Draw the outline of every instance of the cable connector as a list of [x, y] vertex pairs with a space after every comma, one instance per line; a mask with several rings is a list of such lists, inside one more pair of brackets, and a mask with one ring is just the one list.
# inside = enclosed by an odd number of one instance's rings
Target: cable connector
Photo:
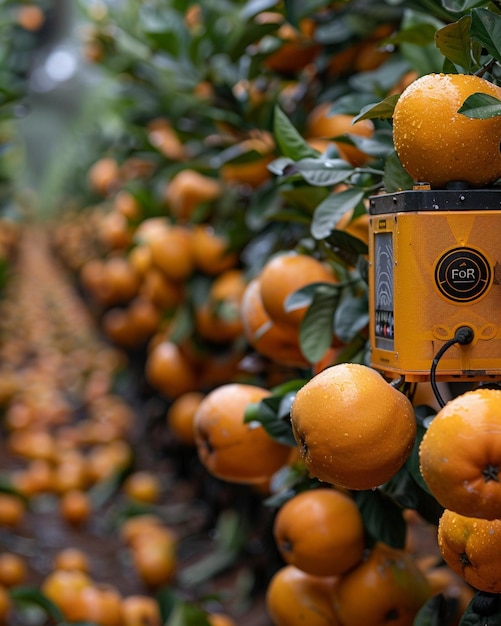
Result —
[[436, 381], [436, 370], [439, 362], [442, 357], [449, 348], [457, 344], [466, 345], [472, 342], [474, 338], [474, 332], [472, 328], [466, 325], [458, 328], [455, 333], [453, 338], [449, 340], [439, 349], [432, 362], [430, 373], [430, 383], [435, 396], [441, 408], [446, 405], [440, 393]]
[[457, 343], [462, 345], [466, 345], [472, 342], [474, 338], [474, 332], [472, 328], [468, 326], [460, 326], [456, 331], [454, 337]]

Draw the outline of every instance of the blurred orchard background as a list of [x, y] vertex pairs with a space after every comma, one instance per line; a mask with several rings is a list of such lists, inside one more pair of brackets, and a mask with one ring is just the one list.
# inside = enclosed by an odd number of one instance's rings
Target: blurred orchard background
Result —
[[[326, 367], [342, 363], [368, 364], [368, 200], [378, 190], [411, 189], [413, 181], [399, 163], [392, 141], [391, 116], [398, 95], [418, 77], [435, 72], [480, 72], [492, 82], [499, 82], [499, 5], [481, 0], [142, 0], [0, 0], [0, 250], [1, 254], [0, 361], [1, 448], [0, 453], [0, 621], [11, 626], [73, 623], [102, 626], [326, 626], [456, 624], [476, 592], [441, 561], [435, 536], [441, 509], [420, 477], [416, 446], [406, 464], [382, 487], [354, 492], [334, 489], [355, 522], [318, 521], [306, 514], [302, 535], [321, 525], [326, 534], [360, 528], [349, 567], [325, 577], [289, 568], [274, 525], [277, 512], [297, 494], [326, 487], [307, 472], [290, 428], [289, 411], [297, 390]], [[375, 546], [406, 571], [404, 591], [384, 577], [373, 586], [364, 573]], [[420, 440], [426, 419], [438, 410], [432, 392], [425, 383], [412, 391]], [[366, 607], [369, 616], [341, 620], [332, 601], [334, 584], [352, 571], [343, 613]], [[204, 398], [223, 387], [220, 400], [196, 413]], [[229, 453], [217, 438], [220, 432], [235, 439]]]

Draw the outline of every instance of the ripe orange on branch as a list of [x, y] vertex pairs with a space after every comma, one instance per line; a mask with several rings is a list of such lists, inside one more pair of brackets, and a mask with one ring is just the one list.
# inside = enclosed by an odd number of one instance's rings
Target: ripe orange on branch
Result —
[[266, 605], [273, 624], [277, 626], [340, 626], [341, 622], [339, 622], [335, 614], [331, 598], [332, 590], [337, 578], [314, 576], [307, 573], [292, 565], [286, 565], [276, 572], [269, 583], [266, 594]]
[[307, 306], [286, 311], [286, 300], [294, 292], [313, 283], [319, 282], [338, 283], [337, 279], [332, 270], [325, 264], [310, 255], [297, 253], [293, 251], [278, 254], [272, 257], [264, 266], [259, 275], [260, 292], [263, 305], [270, 318], [276, 323], [287, 324], [298, 327], [306, 313]]
[[438, 543], [442, 556], [451, 569], [462, 577], [476, 589], [492, 593], [501, 593], [501, 519], [488, 520], [464, 516], [446, 509], [440, 519], [438, 530]]
[[259, 422], [244, 423], [245, 412], [248, 405], [257, 402], [270, 395], [270, 391], [259, 386], [237, 383], [228, 383], [216, 388], [206, 395], [196, 410], [194, 419], [195, 441], [200, 459], [211, 474], [219, 478], [232, 482], [252, 484], [264, 482], [286, 463], [290, 453], [290, 447], [274, 440]]
[[333, 576], [343, 574], [361, 561], [365, 545], [364, 538], [364, 527], [361, 515], [355, 502], [350, 496], [332, 488], [319, 488], [300, 492], [283, 504], [275, 518], [273, 532], [279, 550], [285, 561], [312, 575], [319, 576]]
[[287, 366], [300, 367], [307, 367], [309, 363], [300, 350], [298, 330], [290, 325], [277, 323], [272, 320], [264, 308], [261, 296], [259, 279], [255, 278], [249, 282], [242, 298], [241, 311], [244, 335], [251, 346], [260, 354], [276, 362]]
[[457, 112], [469, 95], [479, 92], [501, 99], [501, 88], [478, 76], [459, 74], [429, 74], [419, 78], [404, 90], [395, 106], [393, 118], [393, 137], [396, 150], [403, 166], [416, 181], [428, 182], [434, 188], [444, 188], [448, 183], [460, 181], [474, 187], [481, 187], [494, 183], [501, 175], [501, 153], [499, 143], [501, 132], [501, 116], [484, 119], [473, 119]]
[[361, 120], [353, 124], [353, 116], [346, 114], [337, 114], [331, 115], [329, 111], [331, 107], [331, 103], [323, 103], [318, 105], [311, 112], [308, 117], [306, 125], [306, 131], [307, 139], [313, 141], [314, 147], [322, 151], [328, 144], [330, 140], [335, 143], [341, 157], [356, 167], [362, 165], [368, 161], [370, 157], [365, 153], [356, 147], [347, 143], [335, 140], [340, 137], [352, 135], [369, 138], [374, 134], [374, 124], [369, 120]]
[[291, 421], [294, 436], [299, 446], [301, 455], [309, 472], [320, 480], [349, 489], [360, 490], [375, 488], [390, 479], [402, 466], [411, 453], [416, 437], [416, 422], [412, 405], [407, 397], [391, 385], [376, 371], [369, 367], [353, 363], [342, 363], [328, 368], [311, 378], [297, 393], [291, 408]]
[[364, 561], [342, 577], [334, 587], [333, 598], [334, 608], [341, 624], [353, 626], [412, 626], [415, 616], [424, 603], [432, 596], [426, 577], [419, 569], [412, 556], [404, 551], [395, 549], [383, 543], [377, 543]]
[[420, 444], [420, 460], [421, 472], [432, 493], [442, 506], [468, 516], [492, 519], [501, 518], [501, 488], [499, 472], [501, 465], [501, 416], [499, 411], [501, 404], [501, 389], [476, 389], [455, 398], [446, 404], [433, 419]]

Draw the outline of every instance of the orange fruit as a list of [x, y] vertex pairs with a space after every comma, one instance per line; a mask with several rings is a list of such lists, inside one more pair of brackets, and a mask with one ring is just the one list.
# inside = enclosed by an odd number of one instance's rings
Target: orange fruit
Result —
[[90, 188], [96, 192], [103, 196], [108, 196], [118, 187], [120, 180], [120, 168], [116, 160], [111, 157], [103, 157], [97, 161], [90, 167], [87, 175]]
[[115, 210], [113, 210], [103, 216], [99, 224], [98, 235], [99, 241], [105, 250], [124, 250], [132, 243], [132, 233], [127, 218], [121, 213]]
[[221, 479], [232, 482], [252, 484], [262, 482], [285, 464], [290, 452], [290, 447], [277, 442], [267, 433], [262, 425], [256, 422], [244, 423], [245, 410], [249, 404], [257, 402], [271, 394], [267, 389], [253, 385], [232, 383], [222, 385], [209, 392], [201, 402], [195, 414], [194, 423], [196, 447], [201, 461], [211, 474]]
[[105, 260], [102, 267], [102, 274], [103, 286], [101, 294], [102, 302], [108, 305], [113, 304], [125, 303], [132, 299], [137, 293], [140, 285], [140, 278], [136, 271], [127, 258], [123, 256], [112, 256]]
[[172, 399], [188, 391], [196, 390], [197, 386], [197, 380], [196, 373], [188, 360], [177, 345], [171, 341], [164, 340], [157, 344], [147, 356], [145, 371], [147, 381], [165, 397]]
[[140, 218], [142, 213], [141, 205], [140, 204], [133, 194], [125, 189], [120, 189], [113, 199], [113, 207], [114, 211], [124, 216], [128, 220], [136, 220]]
[[168, 120], [163, 118], [158, 118], [151, 121], [147, 127], [149, 141], [156, 149], [169, 159], [176, 161], [184, 161], [187, 155], [187, 151]]
[[90, 564], [89, 559], [85, 552], [78, 548], [73, 547], [69, 547], [63, 549], [56, 554], [53, 561], [53, 565], [54, 569], [71, 570], [78, 570], [85, 573], [89, 573], [90, 569]]
[[130, 498], [139, 502], [148, 503], [154, 503], [159, 499], [161, 491], [161, 486], [159, 478], [157, 475], [149, 471], [143, 470], [137, 470], [128, 476], [123, 483], [123, 489], [125, 494]]
[[501, 517], [501, 490], [499, 471], [501, 460], [501, 417], [498, 410], [501, 405], [501, 389], [475, 389], [455, 398], [447, 403], [433, 419], [421, 442], [419, 451], [421, 472], [432, 493], [442, 506], [464, 515], [492, 519]]
[[353, 363], [342, 363], [328, 368], [313, 377], [297, 392], [291, 408], [291, 420], [293, 432], [307, 469], [320, 480], [349, 489], [361, 490], [374, 488], [390, 479], [402, 466], [410, 454], [415, 441], [417, 429], [413, 407], [408, 398], [390, 384], [377, 372], [370, 367]]
[[163, 622], [161, 617], [160, 608], [157, 600], [147, 595], [137, 594], [126, 596], [122, 601], [123, 626], [162, 626]]
[[92, 511], [91, 503], [88, 494], [81, 490], [76, 489], [65, 492], [61, 497], [60, 502], [60, 513], [64, 520], [73, 525], [78, 526], [86, 522]]
[[165, 195], [165, 200], [173, 216], [178, 219], [185, 220], [189, 220], [193, 215], [196, 209], [202, 205], [212, 202], [219, 197], [222, 191], [222, 187], [220, 181], [215, 178], [207, 176], [195, 170], [187, 168], [182, 170], [173, 176], [167, 184]]
[[244, 335], [252, 348], [262, 355], [280, 364], [297, 367], [308, 367], [309, 363], [302, 353], [299, 344], [298, 329], [284, 324], [274, 323], [263, 306], [259, 279], [255, 278], [249, 282], [242, 298], [241, 307], [242, 322]]
[[341, 624], [353, 626], [411, 626], [418, 611], [431, 596], [431, 591], [425, 576], [419, 569], [411, 555], [402, 550], [398, 550], [379, 542], [374, 546], [365, 560], [339, 579], [333, 590], [334, 609]]
[[337, 278], [329, 267], [310, 255], [297, 253], [293, 251], [278, 254], [269, 259], [262, 269], [259, 275], [260, 294], [264, 308], [274, 323], [278, 323], [299, 326], [307, 310], [306, 306], [286, 311], [286, 300], [292, 293], [310, 284], [318, 282], [337, 283]]
[[196, 327], [201, 337], [210, 341], [221, 343], [233, 341], [243, 335], [243, 326], [241, 316], [241, 302], [247, 285], [242, 270], [225, 270], [213, 281], [206, 300], [196, 308], [195, 313]]
[[5, 526], [14, 528], [20, 525], [24, 518], [26, 510], [26, 506], [22, 498], [16, 495], [7, 493], [0, 493], [0, 528]]
[[228, 161], [221, 166], [219, 174], [223, 181], [230, 183], [234, 183], [248, 186], [252, 188], [257, 188], [263, 184], [271, 178], [271, 173], [267, 166], [275, 159], [275, 145], [274, 140], [271, 134], [266, 132], [259, 132], [258, 134], [243, 140], [234, 147], [235, 151], [242, 155], [256, 153], [256, 157], [245, 161]]
[[275, 23], [279, 25], [276, 36], [281, 42], [278, 48], [274, 49], [263, 61], [264, 66], [275, 72], [289, 76], [297, 74], [308, 65], [313, 62], [323, 48], [312, 39], [315, 28], [315, 22], [309, 18], [303, 18], [300, 22], [298, 30], [286, 21], [279, 12], [263, 11], [256, 16], [256, 20], [259, 24], [268, 23]]
[[354, 116], [347, 114], [338, 114], [330, 115], [329, 111], [331, 107], [331, 103], [323, 103], [316, 106], [310, 113], [306, 121], [306, 137], [309, 139], [323, 139], [326, 146], [330, 141], [335, 144], [341, 157], [355, 167], [360, 166], [367, 162], [370, 158], [367, 154], [354, 146], [340, 141], [336, 141], [336, 138], [348, 137], [352, 135], [369, 138], [374, 134], [374, 124], [369, 120], [363, 120], [353, 123]]
[[501, 593], [501, 519], [488, 520], [461, 515], [446, 508], [440, 519], [438, 529], [438, 543], [442, 556], [451, 569], [458, 574], [469, 584], [476, 589], [492, 593]]
[[108, 583], [97, 583], [86, 586], [81, 591], [77, 603], [80, 613], [80, 618], [98, 626], [123, 626], [122, 602], [122, 598], [121, 594], [116, 587]]
[[149, 514], [143, 513], [145, 514], [133, 515], [125, 520], [120, 527], [119, 535], [121, 540], [128, 545], [132, 545], [136, 540], [142, 536], [151, 534], [159, 529], [163, 530], [162, 519], [153, 513]]
[[183, 302], [184, 298], [183, 284], [178, 281], [170, 279], [159, 269], [155, 267], [151, 267], [146, 270], [140, 287], [139, 294], [151, 302], [156, 308], [166, 311], [174, 309]]
[[237, 622], [227, 615], [219, 612], [217, 613], [208, 613], [206, 616], [210, 626], [237, 626]]
[[19, 7], [17, 11], [17, 22], [24, 29], [32, 32], [37, 31], [42, 27], [45, 21], [45, 14], [42, 8], [35, 4], [27, 4]]
[[238, 260], [237, 253], [228, 251], [229, 243], [225, 237], [219, 234], [209, 225], [199, 225], [194, 227], [191, 238], [193, 254], [195, 265], [199, 270], [209, 275], [216, 275], [235, 266]]
[[166, 413], [166, 418], [167, 426], [182, 443], [191, 446], [195, 445], [194, 422], [194, 415], [204, 396], [203, 392], [195, 391], [187, 392], [177, 397], [170, 405]]
[[145, 296], [139, 295], [133, 298], [128, 304], [127, 310], [129, 319], [129, 323], [132, 329], [132, 335], [134, 335], [138, 344], [148, 339], [158, 330], [161, 319], [161, 313], [158, 307], [149, 299]]
[[101, 325], [105, 336], [112, 342], [118, 346], [126, 348], [131, 348], [137, 345], [136, 337], [135, 337], [128, 313], [125, 308], [115, 307], [107, 310], [102, 316]]
[[152, 236], [148, 244], [150, 248], [152, 257], [153, 264], [160, 269], [167, 278], [174, 281], [184, 281], [191, 275], [194, 270], [194, 260], [191, 239], [191, 231], [186, 227], [179, 225], [172, 225], [163, 229], [163, 232], [159, 232]]
[[501, 98], [501, 88], [478, 76], [461, 74], [428, 74], [417, 79], [403, 91], [395, 106], [393, 117], [393, 136], [395, 148], [403, 166], [416, 181], [428, 182], [434, 188], [445, 188], [448, 183], [459, 181], [474, 187], [483, 187], [495, 182], [501, 175], [501, 153], [499, 149], [499, 137], [501, 133], [501, 116], [488, 119], [473, 119], [457, 112], [468, 96], [478, 92]]
[[177, 569], [177, 541], [169, 531], [162, 532], [158, 530], [154, 532], [150, 529], [149, 534], [138, 537], [131, 547], [131, 556], [133, 565], [141, 580], [148, 586], [154, 588], [170, 583], [174, 577]]
[[0, 585], [0, 624], [8, 624], [9, 616], [12, 606], [12, 602], [11, 597], [8, 590]]
[[331, 598], [333, 587], [337, 579], [329, 577], [317, 577], [307, 573], [292, 565], [286, 565], [277, 571], [270, 580], [266, 593], [266, 605], [268, 613], [274, 626], [342, 626], [335, 614]]
[[84, 572], [77, 570], [61, 570], [57, 569], [49, 573], [42, 582], [40, 589], [42, 593], [48, 597], [61, 611], [67, 620], [76, 621], [82, 619], [81, 608], [79, 601], [82, 590], [91, 585], [93, 580]]
[[12, 552], [2, 552], [0, 555], [0, 585], [9, 588], [14, 586], [23, 584], [27, 580], [28, 571], [27, 564], [24, 558], [17, 554]]
[[364, 525], [358, 507], [350, 496], [331, 488], [317, 488], [298, 493], [283, 504], [277, 514], [274, 521], [273, 532], [278, 549], [286, 562], [310, 574], [317, 576], [337, 576], [349, 570], [361, 561], [365, 545]]

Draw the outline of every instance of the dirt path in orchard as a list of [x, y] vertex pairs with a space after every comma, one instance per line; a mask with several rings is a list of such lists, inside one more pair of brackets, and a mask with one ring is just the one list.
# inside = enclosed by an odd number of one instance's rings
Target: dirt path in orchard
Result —
[[[199, 462], [194, 450], [182, 447], [170, 437], [165, 426], [166, 403], [147, 388], [142, 377], [141, 355], [134, 361], [106, 344], [70, 276], [52, 255], [45, 231], [33, 227], [24, 229], [0, 307], [0, 394], [2, 414], [0, 449], [0, 486], [4, 491], [22, 485], [28, 492], [26, 510], [17, 524], [0, 526], [0, 552], [15, 552], [25, 559], [28, 569], [25, 584], [38, 589], [52, 569], [54, 556], [65, 547], [78, 547], [88, 555], [92, 579], [116, 586], [124, 596], [135, 594], [159, 595], [170, 593], [183, 600], [230, 613], [240, 626], [271, 626], [264, 607], [264, 594], [269, 577], [280, 564], [271, 537], [271, 512], [262, 506], [262, 497], [245, 488], [223, 483], [209, 476]], [[153, 506], [130, 502], [116, 478], [95, 482], [89, 489], [92, 506], [90, 516], [79, 525], [70, 524], [60, 512], [61, 492], [51, 484], [51, 472], [59, 464], [57, 456], [74, 445], [89, 467], [94, 454], [114, 437], [120, 439], [131, 450], [130, 462], [121, 477], [138, 470], [152, 471], [161, 479], [162, 495]], [[120, 533], [120, 522], [137, 512], [154, 512], [178, 535], [178, 562], [174, 579], [163, 588], [149, 588], [136, 573]], [[108, 416], [94, 410], [99, 394], [109, 396], [127, 418], [119, 435], [106, 424]], [[19, 431], [30, 430], [46, 433], [37, 443], [19, 443]], [[19, 617], [13, 617], [13, 623], [20, 624]]]

